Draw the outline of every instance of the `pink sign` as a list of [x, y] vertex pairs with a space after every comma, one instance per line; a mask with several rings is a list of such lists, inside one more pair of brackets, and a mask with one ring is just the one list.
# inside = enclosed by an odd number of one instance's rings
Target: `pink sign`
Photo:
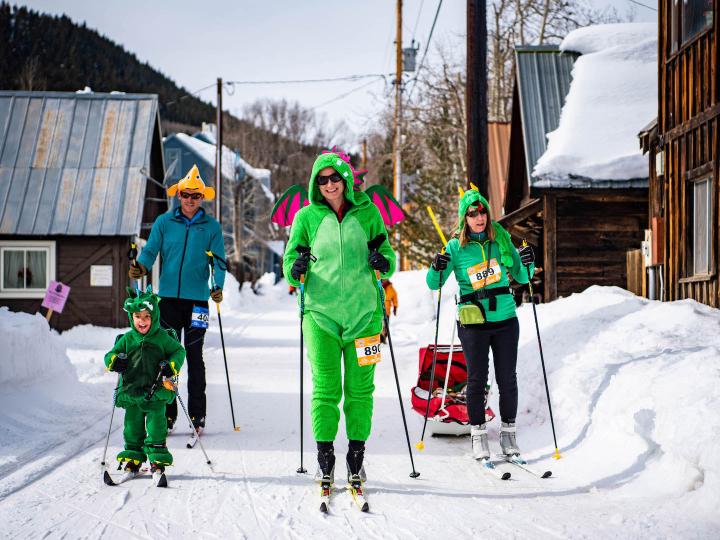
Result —
[[63, 309], [70, 292], [70, 287], [61, 283], [54, 281], [50, 281], [46, 294], [41, 306], [58, 313], [61, 313]]

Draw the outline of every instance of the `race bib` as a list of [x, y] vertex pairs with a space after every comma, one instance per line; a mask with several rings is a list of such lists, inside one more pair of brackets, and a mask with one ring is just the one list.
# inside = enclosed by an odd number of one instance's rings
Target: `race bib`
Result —
[[475, 291], [483, 288], [487, 285], [493, 284], [497, 282], [501, 279], [501, 269], [499, 264], [495, 258], [489, 260], [481, 263], [468, 268], [467, 271], [472, 286]]
[[380, 334], [376, 335], [357, 339], [355, 341], [356, 354], [358, 359], [358, 365], [361, 367], [376, 364], [381, 361], [381, 355]]
[[191, 327], [196, 328], [200, 328], [207, 329], [209, 325], [209, 309], [205, 307], [199, 306], [194, 306], [192, 313]]

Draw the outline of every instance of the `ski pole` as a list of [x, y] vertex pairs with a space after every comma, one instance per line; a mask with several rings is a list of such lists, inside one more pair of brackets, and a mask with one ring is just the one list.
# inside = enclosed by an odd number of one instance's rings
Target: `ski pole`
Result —
[[150, 401], [152, 398], [158, 386], [162, 380], [164, 367], [168, 364], [164, 361], [161, 361], [159, 365], [160, 368], [156, 377], [148, 393], [144, 397], [145, 401]]
[[[304, 417], [303, 419], [304, 406], [304, 339], [302, 327], [304, 318], [305, 284], [305, 274], [300, 275], [300, 410], [300, 467], [295, 471], [301, 475], [307, 472], [303, 465], [304, 439]], [[305, 246], [297, 246], [296, 249], [300, 257], [306, 257], [310, 260], [317, 260], [310, 254], [310, 248]]]
[[[137, 258], [138, 253], [137, 246], [134, 242], [130, 242], [130, 249], [127, 254], [128, 258], [132, 267], [138, 267]], [[140, 279], [136, 280], [136, 288], [139, 292], [140, 288]]]
[[[530, 274], [529, 264], [524, 265], [528, 276], [528, 283], [534, 318], [539, 348], [540, 357], [544, 380], [553, 436], [555, 447], [554, 459], [559, 459], [562, 457], [560, 454], [556, 436], [550, 395], [543, 352], [535, 303], [532, 281]], [[523, 240], [522, 245], [524, 247], [528, 246], [527, 240]]]
[[449, 377], [452, 364], [453, 361], [454, 343], [457, 327], [457, 322], [453, 318], [453, 323], [452, 336], [450, 344], [450, 348], [447, 367], [446, 368], [446, 373], [442, 397], [441, 406], [439, 411], [445, 410], [445, 403], [447, 395], [447, 391], [449, 382]]
[[439, 272], [439, 282], [441, 285], [438, 291], [438, 297], [436, 319], [436, 323], [434, 343], [433, 354], [427, 400], [426, 409], [424, 416], [423, 428], [420, 441], [416, 444], [416, 448], [422, 451], [424, 448], [424, 439], [428, 418], [434, 383], [437, 357], [437, 352], [441, 304], [442, 292], [442, 279], [443, 273], [441, 269]]
[[[227, 362], [226, 350], [224, 342], [224, 337], [219, 303], [215, 302], [217, 311], [218, 321], [226, 376], [233, 427], [234, 431], [240, 431], [240, 427], [236, 423], [234, 413], [233, 402]], [[221, 258], [210, 251], [205, 252], [209, 258], [209, 263], [211, 274], [211, 279], [212, 289], [214, 290], [218, 288], [215, 281], [215, 260], [217, 259], [220, 266], [221, 270], [227, 270], [226, 262]]]
[[[412, 471], [409, 476], [412, 478], [420, 477], [420, 473], [415, 470], [414, 462], [405, 413], [402, 398], [393, 346], [392, 342], [388, 315], [385, 306], [385, 297], [379, 270], [375, 270], [374, 272], [380, 296], [380, 300], [382, 308], [384, 321], [386, 326], [388, 343], [390, 351], [396, 386], [408, 449], [411, 463]], [[368, 243], [368, 247], [370, 251], [377, 251], [386, 238], [385, 234], [380, 234]]]
[[[101, 464], [102, 468], [106, 466], [106, 456], [109, 443], [109, 438], [111, 433], [114, 415], [116, 404], [117, 396], [121, 382], [121, 378], [120, 374], [118, 374], [116, 386], [113, 393], [113, 404], [109, 426], [102, 458]], [[127, 358], [126, 353], [118, 353], [117, 358]]]
[[[197, 430], [192, 420], [189, 415], [181, 398], [177, 385], [175, 381], [171, 379], [171, 383], [174, 391], [175, 391], [177, 401], [179, 402], [192, 430], [197, 434]], [[206, 464], [211, 465], [211, 461], [208, 456], [205, 450], [201, 439], [198, 434], [197, 440], [200, 444], [200, 446], [206, 460]], [[212, 467], [210, 467], [210, 468], [212, 472]]]

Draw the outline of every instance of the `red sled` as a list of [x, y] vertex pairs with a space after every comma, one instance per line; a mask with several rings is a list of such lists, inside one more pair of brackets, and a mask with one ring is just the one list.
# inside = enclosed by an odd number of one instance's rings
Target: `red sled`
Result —
[[[462, 435], [470, 433], [470, 428], [467, 405], [462, 392], [453, 392], [467, 384], [467, 367], [462, 346], [457, 344], [453, 346], [452, 357], [452, 362], [449, 362], [450, 350], [450, 345], [438, 345], [435, 372], [435, 378], [432, 388], [436, 390], [441, 389], [430, 400], [427, 430], [433, 435]], [[413, 410], [424, 417], [426, 411], [430, 385], [430, 379], [434, 349], [434, 345], [429, 345], [419, 350], [419, 371], [416, 386], [411, 389], [411, 401]], [[448, 391], [443, 404], [442, 390], [445, 386], [445, 379], [448, 372], [448, 364], [451, 364], [447, 384]], [[486, 421], [492, 420], [495, 415], [490, 407], [486, 407]]]

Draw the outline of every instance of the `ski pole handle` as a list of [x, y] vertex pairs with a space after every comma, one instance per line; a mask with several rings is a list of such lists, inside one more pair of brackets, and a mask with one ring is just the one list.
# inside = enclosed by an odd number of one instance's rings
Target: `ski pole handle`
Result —
[[[533, 290], [532, 281], [530, 274], [529, 264], [525, 264], [526, 271], [528, 276], [528, 284], [529, 290], [531, 297], [531, 301], [534, 294]], [[522, 247], [527, 247], [528, 245], [526, 239], [522, 239]]]
[[151, 400], [157, 388], [161, 381], [164, 368], [168, 363], [162, 360], [159, 365], [160, 369], [153, 384], [150, 389], [150, 391], [146, 395], [144, 399], [147, 401]]

